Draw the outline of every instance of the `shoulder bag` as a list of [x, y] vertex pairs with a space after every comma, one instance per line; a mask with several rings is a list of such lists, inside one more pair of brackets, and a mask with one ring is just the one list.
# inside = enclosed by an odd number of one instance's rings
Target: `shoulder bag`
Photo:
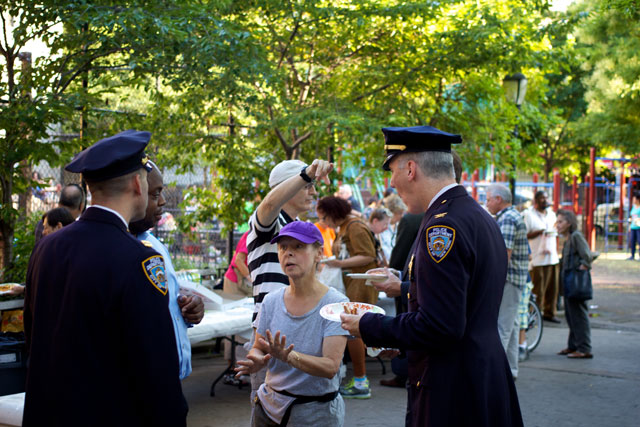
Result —
[[593, 292], [591, 276], [589, 270], [585, 270], [579, 269], [580, 263], [575, 266], [574, 257], [576, 254], [572, 243], [573, 239], [571, 237], [568, 242], [570, 246], [569, 258], [564, 265], [567, 267], [563, 271], [563, 279], [564, 293], [567, 298], [579, 300], [589, 300], [593, 298]]

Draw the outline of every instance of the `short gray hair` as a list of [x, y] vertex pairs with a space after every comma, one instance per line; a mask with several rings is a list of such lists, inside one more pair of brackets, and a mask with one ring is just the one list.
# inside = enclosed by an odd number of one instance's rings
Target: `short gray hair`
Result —
[[400, 197], [396, 194], [392, 194], [388, 196], [383, 200], [383, 205], [393, 213], [403, 212], [407, 210], [407, 207]]
[[349, 197], [353, 195], [353, 192], [351, 186], [347, 184], [344, 184], [339, 186], [339, 191], [344, 192], [346, 196], [348, 193]]
[[453, 157], [450, 152], [430, 151], [426, 151], [424, 152], [407, 153], [402, 156], [405, 161], [414, 160], [418, 165], [424, 175], [429, 178], [434, 179], [454, 179], [455, 177], [453, 162]]
[[512, 196], [510, 190], [504, 185], [495, 183], [488, 186], [486, 192], [491, 194], [493, 197], [497, 196], [501, 198], [505, 203], [512, 204]]

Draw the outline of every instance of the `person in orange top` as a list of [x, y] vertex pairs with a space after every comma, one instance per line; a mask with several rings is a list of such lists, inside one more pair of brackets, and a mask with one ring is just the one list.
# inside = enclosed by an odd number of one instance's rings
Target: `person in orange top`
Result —
[[323, 253], [324, 257], [329, 257], [333, 256], [332, 247], [335, 240], [336, 236], [335, 230], [327, 225], [323, 217], [318, 212], [318, 221], [314, 223], [321, 233], [324, 240]]

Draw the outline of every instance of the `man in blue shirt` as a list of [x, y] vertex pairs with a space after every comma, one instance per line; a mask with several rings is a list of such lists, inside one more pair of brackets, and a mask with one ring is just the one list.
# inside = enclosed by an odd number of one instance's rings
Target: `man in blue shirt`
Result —
[[168, 282], [169, 294], [169, 309], [171, 314], [175, 335], [180, 366], [180, 379], [186, 378], [191, 372], [191, 348], [187, 333], [187, 329], [190, 325], [199, 323], [202, 319], [204, 314], [204, 305], [202, 299], [197, 296], [179, 296], [179, 285], [176, 275], [168, 250], [165, 245], [150, 233], [150, 229], [156, 226], [162, 215], [163, 207], [166, 202], [162, 194], [163, 186], [163, 178], [156, 165], [153, 164], [153, 170], [147, 175], [148, 187], [148, 203], [145, 218], [139, 221], [134, 222], [129, 225], [130, 232], [136, 236], [144, 245], [152, 248], [163, 256], [165, 267], [165, 274]]

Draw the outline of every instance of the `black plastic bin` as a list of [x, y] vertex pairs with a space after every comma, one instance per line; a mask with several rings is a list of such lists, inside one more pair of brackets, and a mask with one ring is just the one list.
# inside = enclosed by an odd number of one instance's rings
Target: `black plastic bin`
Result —
[[0, 335], [0, 396], [23, 392], [25, 390], [26, 370], [26, 359], [24, 333], [1, 332]]

